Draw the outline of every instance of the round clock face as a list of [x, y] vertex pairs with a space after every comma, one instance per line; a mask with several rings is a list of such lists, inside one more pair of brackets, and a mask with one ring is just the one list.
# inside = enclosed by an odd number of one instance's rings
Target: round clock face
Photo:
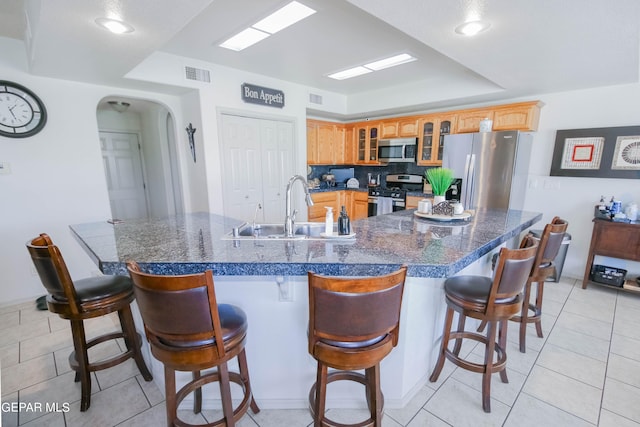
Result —
[[41, 100], [32, 92], [28, 89], [16, 83], [0, 80], [0, 135], [10, 137], [18, 138], [27, 137], [35, 134], [43, 128], [47, 120], [46, 110]]

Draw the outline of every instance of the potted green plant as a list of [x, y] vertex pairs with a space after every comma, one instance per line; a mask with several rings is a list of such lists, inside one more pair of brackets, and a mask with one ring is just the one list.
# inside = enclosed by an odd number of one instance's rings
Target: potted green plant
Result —
[[434, 197], [434, 206], [444, 201], [446, 192], [451, 185], [454, 179], [452, 170], [447, 168], [430, 168], [425, 171], [425, 178], [430, 183]]

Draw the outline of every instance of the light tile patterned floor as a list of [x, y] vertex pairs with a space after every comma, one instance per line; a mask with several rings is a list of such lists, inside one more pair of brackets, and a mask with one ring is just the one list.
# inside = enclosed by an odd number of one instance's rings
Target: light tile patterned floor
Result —
[[[482, 412], [480, 375], [457, 369], [447, 361], [438, 382], [427, 384], [404, 409], [387, 409], [383, 423], [384, 427], [453, 426], [640, 426], [640, 296], [592, 285], [588, 290], [582, 290], [576, 280], [564, 279], [559, 283], [546, 283], [543, 326], [545, 338], [536, 338], [533, 326], [529, 327], [526, 355], [518, 351], [515, 324], [511, 324], [508, 351], [509, 384], [502, 384], [497, 374], [492, 383], [492, 414]], [[154, 384], [144, 382], [131, 362], [94, 374], [91, 410], [79, 413], [79, 385], [75, 383], [67, 361], [71, 348], [70, 330], [67, 322], [47, 312], [38, 312], [32, 302], [19, 305], [0, 308], [0, 347], [2, 410], [2, 426], [98, 427], [125, 426], [163, 426], [165, 421], [163, 396]], [[307, 410], [264, 410], [256, 415], [250, 413], [241, 420], [240, 427], [305, 427], [313, 423]], [[69, 412], [23, 411], [18, 413], [5, 410], [10, 402], [31, 403], [46, 402], [71, 403]], [[354, 422], [363, 419], [363, 411], [331, 409], [331, 417], [337, 421]], [[88, 322], [89, 334], [113, 328], [114, 318], [102, 318]], [[184, 410], [184, 420], [195, 423], [212, 422], [218, 411], [205, 411], [199, 416]], [[107, 356], [117, 351], [117, 343], [97, 347], [95, 357]], [[473, 346], [464, 348], [472, 359], [481, 360], [482, 348]]]

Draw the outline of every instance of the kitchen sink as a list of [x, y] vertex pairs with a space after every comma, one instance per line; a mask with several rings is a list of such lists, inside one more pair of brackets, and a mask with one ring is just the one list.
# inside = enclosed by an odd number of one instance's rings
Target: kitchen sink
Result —
[[247, 223], [241, 225], [224, 236], [224, 239], [271, 239], [290, 240], [313, 239], [321, 239], [321, 233], [324, 233], [325, 225], [323, 222], [303, 222], [294, 224], [294, 237], [285, 237], [284, 230], [284, 224], [256, 224], [255, 227], [251, 224]]

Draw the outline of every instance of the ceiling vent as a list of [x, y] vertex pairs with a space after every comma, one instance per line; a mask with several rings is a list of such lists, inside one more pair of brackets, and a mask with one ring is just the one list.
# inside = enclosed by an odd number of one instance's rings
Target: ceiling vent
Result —
[[312, 103], [321, 105], [323, 102], [322, 96], [317, 94], [310, 93], [309, 96], [309, 102]]
[[209, 70], [194, 68], [196, 67], [185, 66], [185, 75], [186, 79], [191, 80], [210, 83], [210, 74]]

